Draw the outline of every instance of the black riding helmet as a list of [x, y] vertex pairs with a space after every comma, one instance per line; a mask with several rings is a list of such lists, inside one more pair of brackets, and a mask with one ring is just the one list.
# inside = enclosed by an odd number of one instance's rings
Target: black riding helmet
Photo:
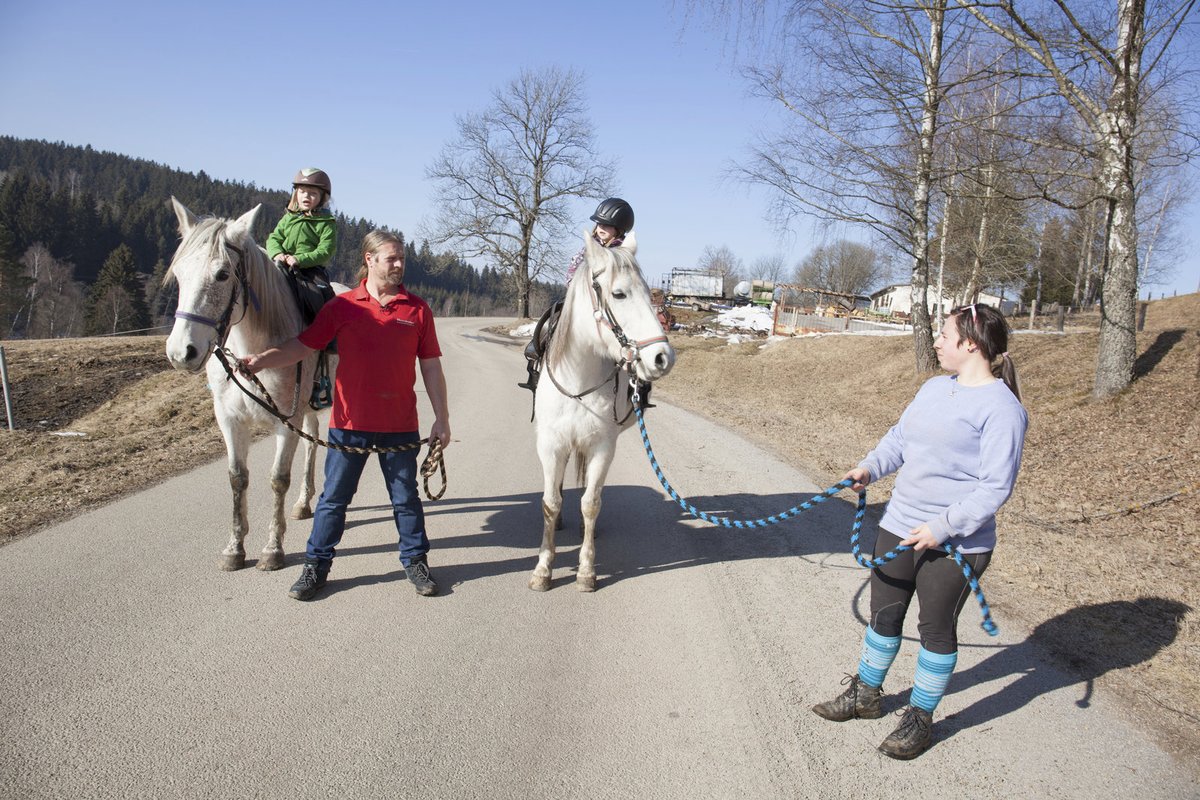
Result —
[[618, 235], [623, 236], [634, 227], [634, 212], [629, 203], [622, 199], [613, 197], [606, 199], [599, 204], [590, 219], [599, 224], [608, 225], [617, 229]]

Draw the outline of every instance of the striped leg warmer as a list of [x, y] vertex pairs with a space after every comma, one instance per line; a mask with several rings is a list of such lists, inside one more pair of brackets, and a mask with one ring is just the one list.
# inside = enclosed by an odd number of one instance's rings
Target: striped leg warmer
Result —
[[918, 659], [910, 701], [911, 705], [932, 713], [942, 698], [944, 694], [957, 660], [957, 652], [946, 654], [932, 653], [923, 647], [919, 650]]
[[870, 686], [880, 688], [898, 652], [901, 640], [901, 636], [889, 637], [881, 636], [868, 626], [864, 640], [858, 670], [858, 675], [862, 682]]

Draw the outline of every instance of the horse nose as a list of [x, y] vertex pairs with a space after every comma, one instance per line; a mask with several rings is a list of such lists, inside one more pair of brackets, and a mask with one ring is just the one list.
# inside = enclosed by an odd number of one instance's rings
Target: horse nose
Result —
[[667, 370], [670, 365], [670, 360], [665, 352], [660, 352], [655, 356], [654, 363], [656, 370], [663, 371]]
[[197, 350], [194, 346], [189, 344], [186, 348], [185, 353], [185, 361], [189, 363], [193, 362], [196, 358], [198, 354]]

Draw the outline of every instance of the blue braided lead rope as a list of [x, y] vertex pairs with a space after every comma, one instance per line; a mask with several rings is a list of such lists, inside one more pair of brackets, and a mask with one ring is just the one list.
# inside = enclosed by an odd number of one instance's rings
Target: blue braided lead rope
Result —
[[[712, 524], [728, 528], [747, 529], [759, 528], [782, 522], [814, 507], [853, 485], [853, 481], [845, 479], [817, 494], [811, 499], [780, 513], [763, 518], [750, 520], [732, 520], [727, 517], [715, 516], [699, 510], [676, 492], [665, 476], [652, 449], [644, 422], [643, 411], [638, 402], [635, 389], [634, 407], [642, 442], [655, 475], [666, 492], [688, 514]], [[872, 560], [862, 554], [859, 541], [867, 504], [865, 488], [857, 493], [857, 505], [850, 538], [851, 552], [857, 563], [866, 568], [881, 567], [912, 547], [907, 545], [901, 545]], [[978, 579], [969, 563], [950, 544], [942, 544], [941, 549], [951, 556], [962, 571], [978, 603], [982, 617], [981, 628], [991, 636], [998, 636], [999, 630], [992, 618], [991, 612]]]

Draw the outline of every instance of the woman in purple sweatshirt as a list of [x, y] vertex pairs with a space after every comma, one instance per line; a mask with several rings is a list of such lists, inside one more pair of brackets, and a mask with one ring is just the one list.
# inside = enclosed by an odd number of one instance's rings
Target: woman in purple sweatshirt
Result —
[[877, 558], [903, 544], [912, 548], [871, 573], [871, 614], [856, 675], [848, 676], [849, 687], [835, 699], [813, 706], [814, 713], [833, 721], [882, 717], [882, 683], [900, 647], [903, 620], [914, 594], [918, 598], [920, 647], [910, 700], [898, 727], [878, 748], [891, 758], [914, 759], [932, 744], [932, 713], [945, 691], [957, 657], [956, 621], [970, 590], [961, 570], [941, 547], [949, 541], [979, 576], [986, 569], [996, 542], [995, 514], [1011, 494], [1020, 465], [1027, 418], [1020, 396], [1015, 370], [1007, 351], [1008, 325], [995, 308], [975, 304], [952, 309], [934, 346], [941, 366], [951, 375], [935, 377], [924, 384], [898, 421], [859, 465], [845, 474], [856, 491], [878, 478], [899, 470], [893, 492], [882, 518], [874, 552]]

